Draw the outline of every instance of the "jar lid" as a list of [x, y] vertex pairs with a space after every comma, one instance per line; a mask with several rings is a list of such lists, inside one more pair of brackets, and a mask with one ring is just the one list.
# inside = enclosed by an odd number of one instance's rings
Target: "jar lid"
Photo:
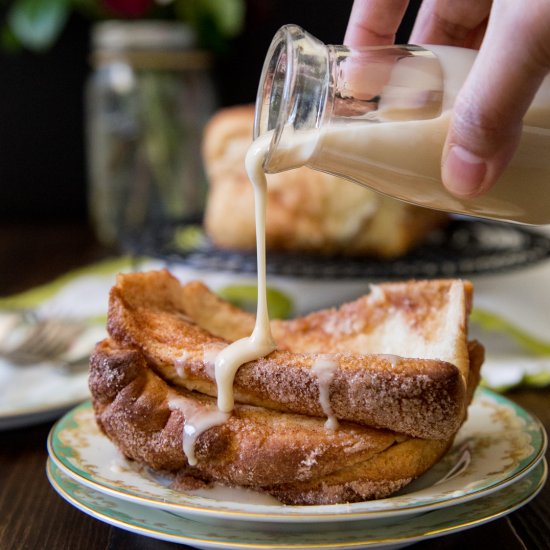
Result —
[[209, 52], [195, 49], [197, 37], [193, 28], [183, 23], [164, 21], [107, 21], [95, 25], [92, 32], [93, 53], [91, 59], [93, 64], [97, 65], [116, 62], [124, 62], [141, 69], [164, 70], [185, 70], [194, 69], [198, 70], [208, 68], [211, 64], [212, 58]]
[[164, 21], [105, 21], [94, 26], [92, 33], [92, 45], [95, 50], [180, 50], [194, 48], [198, 39], [193, 28], [183, 23]]

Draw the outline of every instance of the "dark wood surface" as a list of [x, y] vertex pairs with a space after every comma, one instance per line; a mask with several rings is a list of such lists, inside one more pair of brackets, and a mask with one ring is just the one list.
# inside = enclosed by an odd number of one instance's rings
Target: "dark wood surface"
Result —
[[[65, 550], [94, 549], [141, 550], [179, 548], [183, 546], [139, 536], [105, 524], [82, 513], [61, 499], [50, 486], [45, 476], [46, 452], [46, 439], [53, 421], [39, 425], [0, 432], [0, 550]], [[95, 242], [89, 230], [82, 224], [60, 224], [43, 225], [15, 224], [0, 227], [0, 295], [7, 295], [47, 281], [71, 268], [105, 257], [106, 253]], [[497, 548], [503, 550], [550, 549], [550, 487], [548, 483], [536, 498], [526, 506], [504, 518], [457, 534], [416, 543], [412, 548], [426, 550], [458, 550], [484, 548]], [[520, 390], [508, 393], [508, 397], [538, 417], [550, 431], [550, 389], [542, 390]]]

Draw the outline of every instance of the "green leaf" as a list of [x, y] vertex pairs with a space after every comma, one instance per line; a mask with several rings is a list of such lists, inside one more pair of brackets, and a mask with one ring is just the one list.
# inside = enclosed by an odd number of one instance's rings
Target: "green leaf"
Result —
[[41, 51], [46, 49], [57, 39], [67, 20], [70, 10], [70, 0], [20, 0], [12, 5], [7, 19], [11, 30], [17, 39], [26, 47], [35, 51]]
[[3, 25], [1, 29], [0, 39], [1, 45], [1, 49], [6, 52], [15, 52], [20, 50], [21, 46], [19, 42], [11, 30], [8, 25]]
[[486, 331], [499, 332], [503, 333], [510, 337], [531, 354], [537, 356], [550, 356], [550, 343], [537, 338], [529, 334], [506, 319], [494, 313], [483, 310], [477, 309], [473, 310], [470, 318], [472, 322], [477, 324]]
[[[243, 28], [245, 15], [245, 4], [243, 0], [176, 0], [175, 5], [175, 10], [178, 17], [183, 20], [188, 22], [197, 29], [199, 34], [203, 39], [206, 35], [209, 41], [219, 42], [223, 38], [231, 38], [236, 36]], [[212, 37], [213, 32], [219, 36]]]
[[189, 252], [197, 249], [200, 245], [204, 238], [204, 233], [201, 226], [197, 225], [188, 225], [176, 229], [172, 241], [173, 246], [180, 252]]
[[242, 29], [244, 21], [245, 9], [244, 3], [240, 0], [202, 0], [205, 9], [211, 16], [223, 36], [228, 37], [235, 37]]
[[[230, 285], [216, 291], [219, 296], [244, 310], [255, 313], [257, 301], [257, 287], [254, 285]], [[292, 301], [285, 293], [273, 288], [267, 288], [267, 300], [269, 316], [274, 319], [282, 319], [290, 317], [293, 309]]]

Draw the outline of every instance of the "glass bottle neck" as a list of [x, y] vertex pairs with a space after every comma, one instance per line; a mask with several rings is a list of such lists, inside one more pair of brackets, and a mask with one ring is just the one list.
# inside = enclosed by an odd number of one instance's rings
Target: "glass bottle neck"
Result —
[[367, 123], [430, 119], [441, 115], [443, 98], [443, 75], [437, 57], [430, 51], [418, 46], [387, 46], [352, 49], [345, 46], [326, 45], [296, 25], [288, 25], [281, 28], [275, 36], [268, 51], [262, 72], [256, 103], [254, 138], [263, 137], [266, 156], [264, 167], [267, 172], [279, 172], [307, 164], [315, 152], [320, 130], [334, 124]]
[[296, 132], [318, 128], [324, 116], [327, 96], [330, 86], [329, 51], [325, 45], [296, 25], [288, 25], [281, 28], [275, 36], [268, 51], [262, 72], [257, 97], [254, 130], [254, 139], [265, 135], [269, 143], [264, 167], [268, 173], [301, 166], [305, 163], [301, 157], [294, 161], [288, 157], [284, 161], [285, 167], [281, 167], [281, 156], [285, 156], [281, 148], [286, 144], [293, 143]]

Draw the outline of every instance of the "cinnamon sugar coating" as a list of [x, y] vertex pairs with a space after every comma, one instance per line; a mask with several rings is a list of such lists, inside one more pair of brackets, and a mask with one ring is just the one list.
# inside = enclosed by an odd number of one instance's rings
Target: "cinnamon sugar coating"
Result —
[[[125, 455], [159, 470], [185, 472], [200, 479], [221, 480], [231, 484], [257, 487], [270, 483], [278, 484], [293, 479], [304, 481], [330, 474], [341, 466], [337, 464], [343, 456], [349, 465], [365, 461], [394, 444], [399, 436], [391, 432], [350, 424], [338, 430], [326, 430], [322, 419], [281, 413], [239, 404], [225, 423], [205, 431], [197, 440], [195, 451], [198, 461], [197, 467], [190, 467], [182, 450], [182, 439], [185, 410], [169, 410], [168, 401], [176, 396], [189, 402], [193, 410], [217, 406], [212, 398], [183, 390], [174, 390], [149, 369], [143, 355], [138, 351], [116, 347], [111, 341], [104, 341], [98, 345], [91, 362], [90, 384], [99, 425], [112, 438], [117, 441]], [[120, 390], [115, 394], [108, 389], [114, 387]]]
[[[190, 466], [182, 449], [182, 439], [185, 410], [171, 410], [168, 404], [174, 398], [188, 401], [193, 410], [215, 407], [213, 398], [170, 386], [151, 369], [142, 351], [106, 340], [99, 343], [91, 357], [90, 386], [97, 422], [101, 429], [119, 448], [125, 456], [155, 470], [175, 474], [180, 480], [210, 482], [242, 486], [264, 491], [289, 504], [324, 504], [357, 501], [388, 496], [423, 473], [441, 458], [453, 440], [413, 439], [391, 432], [343, 422], [337, 430], [326, 430], [323, 419], [240, 405], [224, 424], [211, 428], [200, 435], [196, 443], [197, 466]], [[480, 360], [479, 349], [474, 343], [472, 356]], [[479, 369], [479, 363], [473, 366], [473, 373]], [[475, 385], [473, 379], [469, 395]]]
[[[414, 437], [446, 439], [456, 432], [464, 418], [466, 407], [466, 380], [468, 365], [466, 321], [471, 301], [471, 284], [461, 281], [429, 281], [378, 285], [369, 295], [336, 309], [323, 310], [291, 321], [272, 321], [272, 330], [279, 349], [264, 358], [247, 363], [238, 370], [234, 384], [236, 402], [287, 412], [324, 417], [319, 398], [320, 386], [312, 367], [320, 355], [330, 354], [336, 366], [329, 393], [332, 411], [338, 419], [391, 430]], [[202, 283], [194, 282], [182, 285], [166, 271], [120, 275], [110, 294], [108, 330], [114, 340], [142, 351], [152, 369], [172, 385], [212, 396], [216, 395], [211, 349], [220, 349], [228, 343], [251, 333], [255, 318], [215, 296]]]
[[[172, 473], [181, 488], [214, 482], [265, 491], [287, 504], [330, 504], [380, 498], [390, 495], [426, 471], [444, 455], [466, 415], [467, 408], [477, 384], [484, 353], [481, 344], [467, 341], [467, 318], [471, 305], [471, 284], [461, 281], [428, 281], [386, 284], [373, 287], [370, 294], [338, 309], [320, 311], [292, 321], [273, 321], [272, 327], [279, 349], [266, 357], [241, 366], [235, 381], [236, 408], [223, 422], [200, 433], [193, 447], [197, 463], [192, 467], [183, 449], [183, 428], [194, 414], [216, 410], [213, 364], [216, 353], [230, 341], [250, 334], [255, 318], [218, 298], [199, 282], [182, 285], [166, 271], [121, 275], [110, 295], [108, 323], [110, 338], [98, 344], [91, 358], [89, 383], [98, 426], [127, 457], [156, 471]], [[328, 353], [335, 368], [329, 387], [330, 407], [341, 421], [337, 430], [327, 429], [319, 400], [320, 384], [314, 374], [314, 361]]]

